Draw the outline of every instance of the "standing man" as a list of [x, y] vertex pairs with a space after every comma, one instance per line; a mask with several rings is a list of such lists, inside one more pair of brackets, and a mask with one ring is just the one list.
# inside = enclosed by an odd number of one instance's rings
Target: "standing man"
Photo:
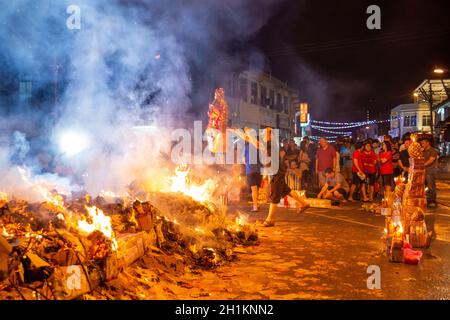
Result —
[[279, 150], [279, 154], [272, 154], [271, 145], [271, 139], [272, 139], [270, 130], [266, 130], [263, 139], [267, 144], [267, 154], [270, 158], [279, 157], [279, 168], [277, 172], [271, 177], [270, 184], [270, 192], [269, 196], [270, 200], [269, 214], [263, 224], [263, 227], [272, 227], [275, 225], [273, 219], [277, 209], [277, 207], [281, 199], [288, 195], [295, 199], [301, 205], [298, 211], [300, 213], [309, 208], [309, 204], [305, 200], [303, 197], [299, 196], [296, 192], [292, 192], [292, 191], [286, 182], [286, 177], [287, 167], [285, 164], [285, 157], [286, 153], [283, 149]]
[[405, 184], [408, 180], [409, 168], [410, 164], [409, 159], [409, 154], [408, 149], [411, 144], [411, 142], [410, 135], [408, 135], [404, 137], [404, 142], [403, 147], [400, 153], [398, 164], [401, 171], [402, 176], [405, 182]]
[[438, 154], [436, 150], [432, 147], [430, 138], [424, 138], [421, 143], [423, 148], [423, 154], [425, 162], [425, 183], [428, 189], [427, 192], [427, 199], [428, 205], [435, 207], [437, 206], [436, 183], [435, 183], [437, 167], [437, 162]]
[[354, 149], [354, 148], [350, 140], [346, 140], [344, 144], [342, 146], [340, 150], [340, 153], [342, 161], [342, 166], [341, 171], [348, 182], [352, 180], [353, 155]]
[[319, 187], [322, 188], [326, 181], [325, 170], [328, 168], [336, 168], [336, 150], [328, 142], [327, 138], [321, 138], [319, 143], [321, 147], [317, 151], [315, 166], [315, 171], [318, 178], [319, 183]]
[[304, 136], [302, 140], [305, 144], [305, 146], [306, 152], [310, 160], [308, 181], [308, 185], [311, 186], [314, 184], [315, 170], [316, 150], [315, 146], [312, 144], [308, 136]]
[[355, 190], [356, 192], [356, 187], [360, 187], [361, 196], [363, 201], [367, 201], [367, 197], [365, 188], [364, 183], [365, 177], [361, 154], [364, 145], [360, 142], [355, 142], [355, 150], [353, 154], [352, 183], [348, 200], [352, 202], [354, 201], [353, 197]]
[[372, 149], [374, 153], [378, 156], [381, 150], [380, 145], [378, 140], [374, 140], [372, 144]]

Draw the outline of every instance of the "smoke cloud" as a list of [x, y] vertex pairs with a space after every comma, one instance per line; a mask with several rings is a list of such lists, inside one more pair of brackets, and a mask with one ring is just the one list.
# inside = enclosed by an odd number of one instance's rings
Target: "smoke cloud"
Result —
[[[18, 0], [3, 2], [0, 14], [0, 76], [4, 80], [0, 91], [1, 173], [7, 178], [0, 181], [0, 190], [19, 192], [21, 180], [18, 167], [27, 166], [35, 176], [66, 189], [77, 189], [78, 185], [95, 195], [103, 190], [122, 192], [130, 182], [138, 178], [162, 175], [160, 154], [170, 147], [170, 128], [187, 126], [199, 114], [206, 112], [206, 106], [193, 104], [193, 78], [208, 79], [212, 75], [239, 67], [241, 62], [231, 48], [234, 42], [244, 42], [264, 25], [276, 0], [229, 1], [201, 0], [186, 1], [182, 0], [45, 0], [35, 1]], [[80, 141], [60, 141], [69, 132], [83, 134], [87, 142], [84, 150], [72, 155], [61, 151], [61, 145], [72, 151], [79, 147]], [[67, 20], [72, 14], [66, 10], [71, 4], [80, 7], [80, 29], [68, 29]], [[18, 81], [32, 81], [32, 98], [27, 97], [29, 88]], [[157, 127], [155, 131], [135, 129], [142, 125]]]

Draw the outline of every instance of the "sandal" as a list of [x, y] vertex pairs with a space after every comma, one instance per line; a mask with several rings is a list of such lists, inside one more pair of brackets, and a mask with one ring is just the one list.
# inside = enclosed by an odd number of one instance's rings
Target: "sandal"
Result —
[[267, 220], [263, 222], [262, 226], [265, 227], [273, 227], [275, 226], [274, 222], [270, 221], [267, 221]]

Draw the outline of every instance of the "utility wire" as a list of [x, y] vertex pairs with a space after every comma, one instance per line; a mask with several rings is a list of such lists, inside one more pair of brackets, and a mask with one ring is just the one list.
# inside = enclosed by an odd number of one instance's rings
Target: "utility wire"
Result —
[[413, 35], [422, 34], [420, 35], [432, 34], [438, 32], [442, 32], [449, 31], [449, 28], [444, 29], [440, 29], [428, 30], [427, 32], [417, 31], [411, 31], [411, 30], [399, 32], [392, 32], [384, 35], [373, 37], [361, 37], [346, 39], [326, 41], [315, 42], [303, 44], [281, 46], [269, 52], [274, 52], [285, 49], [300, 48], [300, 49], [319, 48], [326, 46], [332, 46], [344, 44], [348, 43], [361, 42], [359, 43], [372, 41], [385, 40], [406, 37]]
[[[383, 37], [365, 39], [355, 40], [344, 40], [340, 43], [333, 44], [329, 42], [327, 44], [326, 42], [321, 45], [311, 46], [294, 46], [290, 48], [272, 50], [267, 52], [268, 57], [276, 57], [290, 55], [306, 54], [311, 53], [324, 52], [342, 49], [355, 47], [359, 46], [363, 44], [382, 40], [385, 42], [389, 42], [396, 45], [411, 41], [426, 40], [424, 41], [444, 37], [450, 36], [450, 30], [445, 30], [440, 32], [431, 34], [413, 34], [401, 36], [388, 37], [382, 38]], [[386, 43], [382, 43], [385, 45]]]

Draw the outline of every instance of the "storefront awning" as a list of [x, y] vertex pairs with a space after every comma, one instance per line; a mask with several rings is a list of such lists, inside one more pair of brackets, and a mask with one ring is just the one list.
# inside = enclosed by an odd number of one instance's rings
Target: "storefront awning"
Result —
[[428, 102], [426, 103], [432, 102], [433, 106], [441, 103], [446, 100], [450, 98], [450, 79], [426, 79], [415, 89], [414, 93], [418, 100], [418, 102], [423, 101]]

